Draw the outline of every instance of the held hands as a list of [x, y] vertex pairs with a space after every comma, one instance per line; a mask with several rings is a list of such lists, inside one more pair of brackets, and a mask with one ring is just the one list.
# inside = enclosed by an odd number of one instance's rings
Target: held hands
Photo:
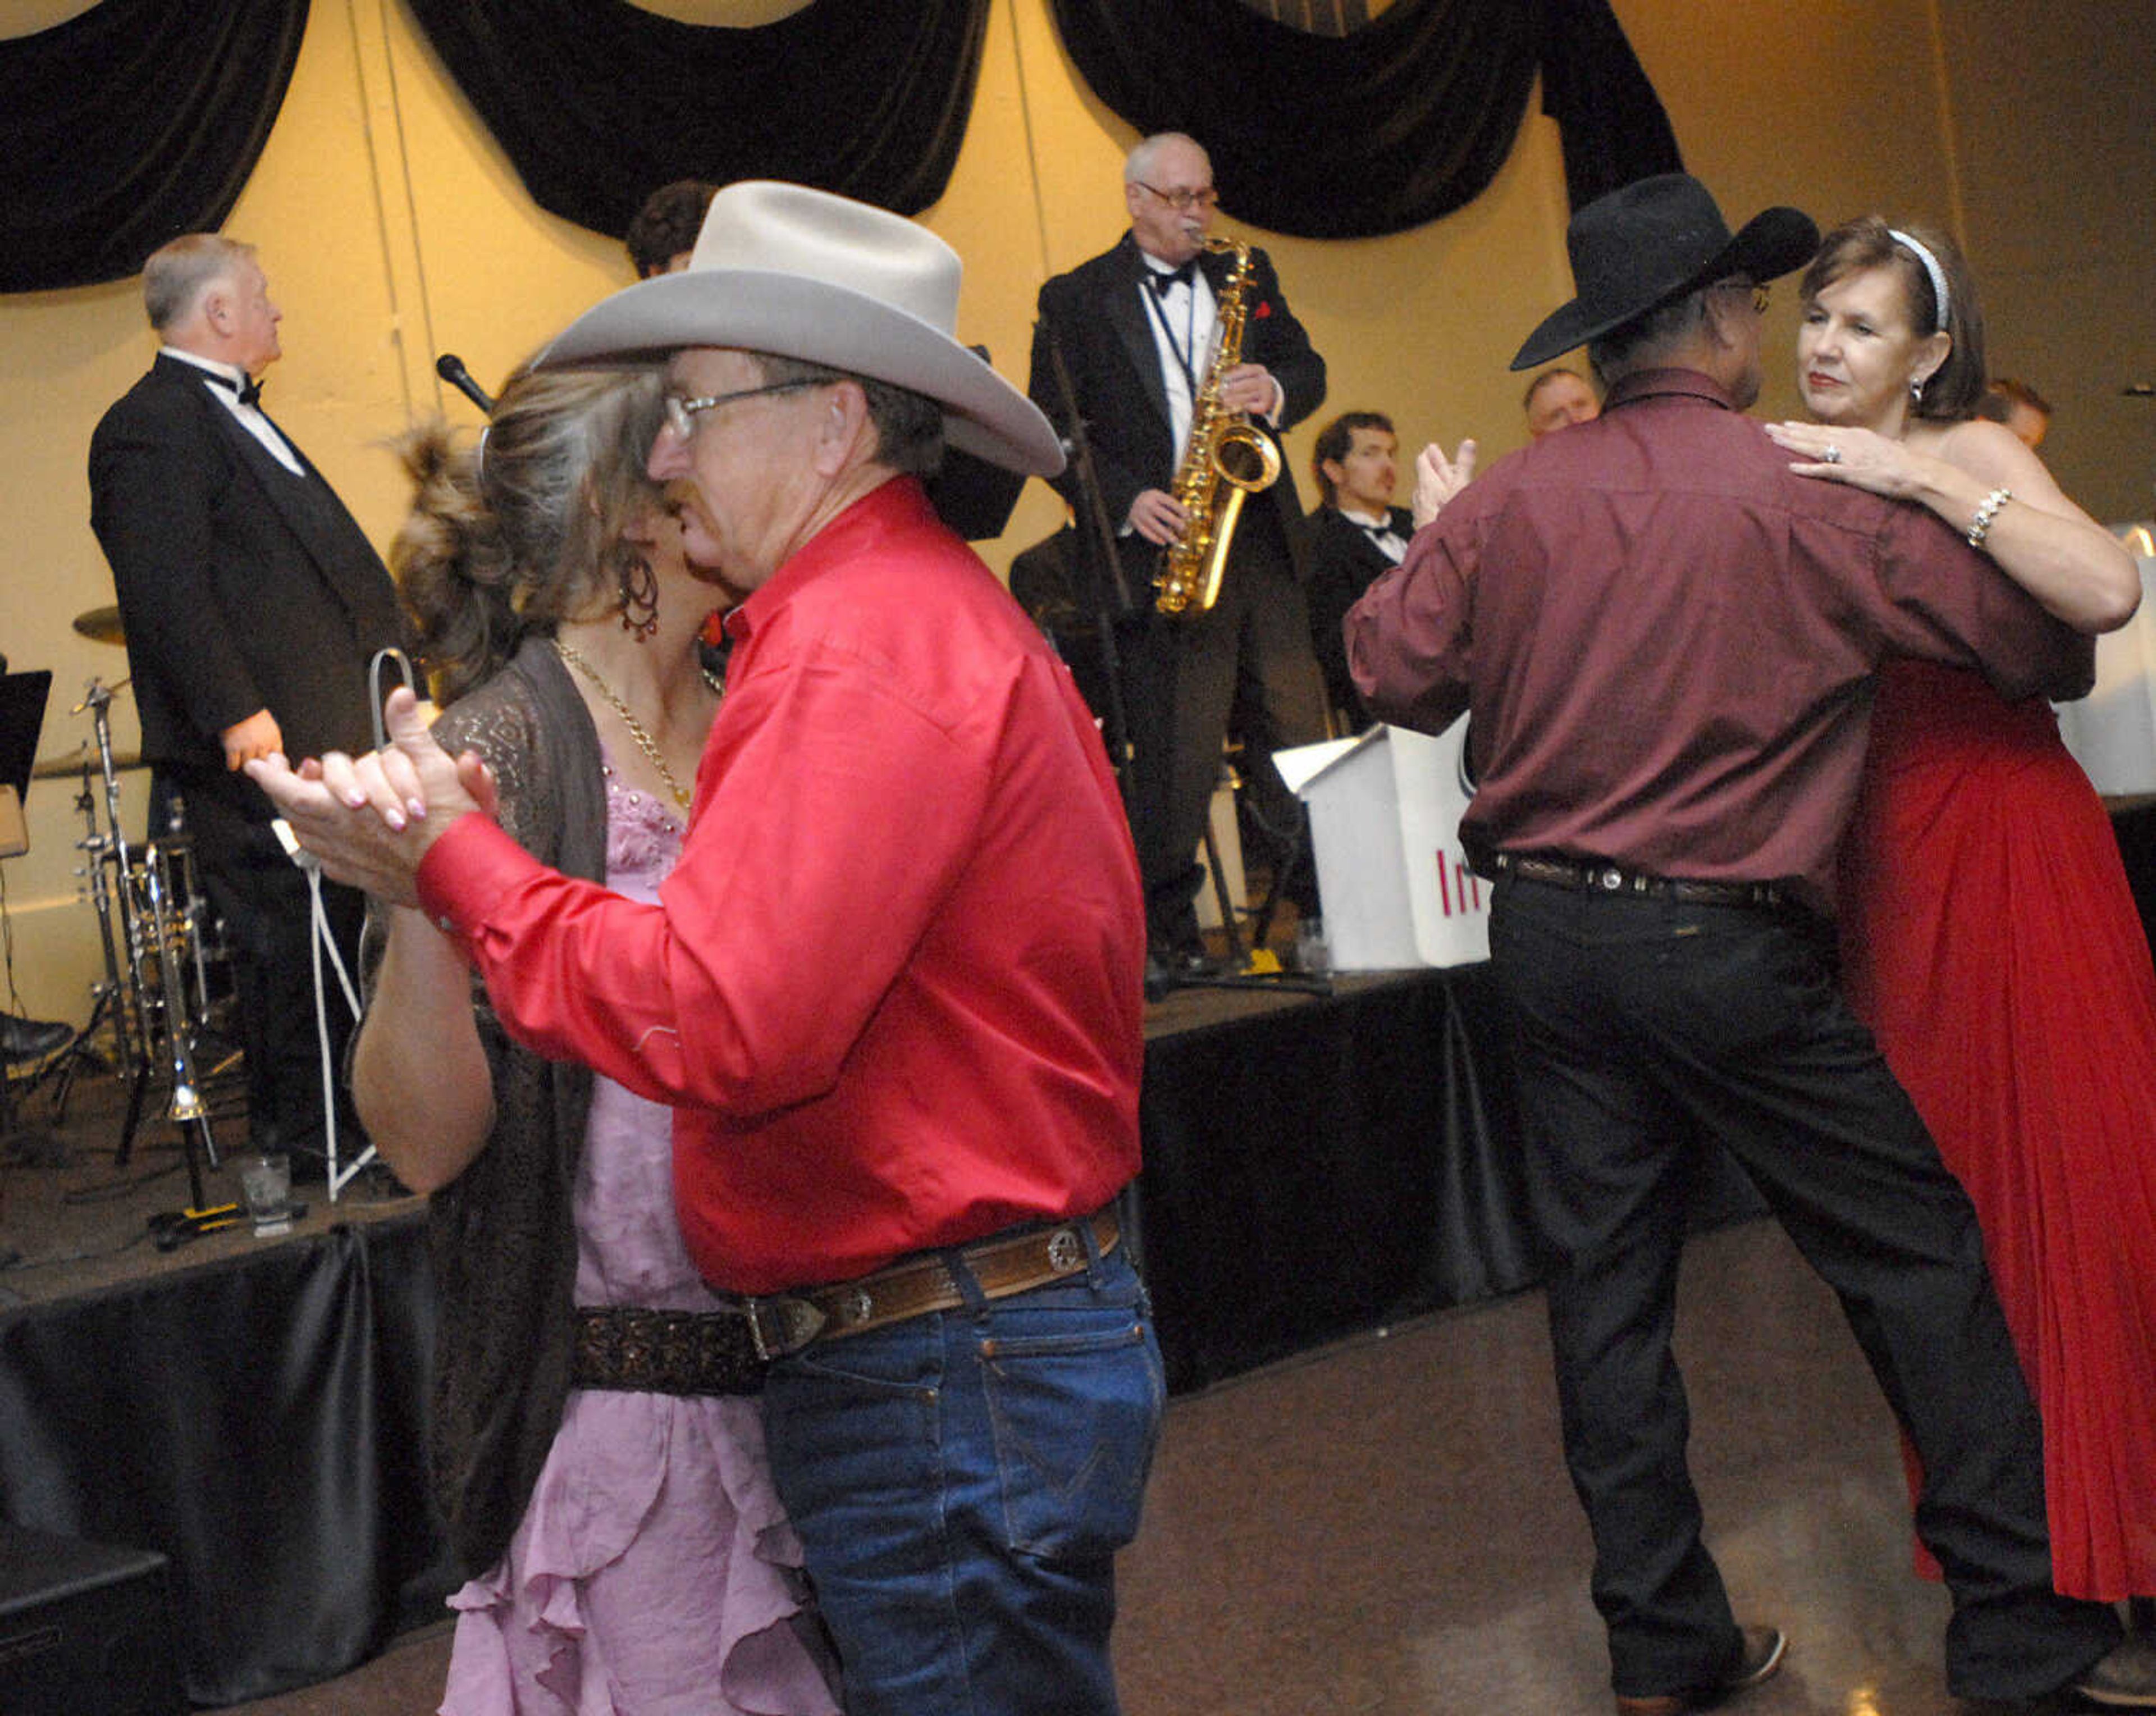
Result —
[[251, 761], [246, 771], [275, 804], [305, 849], [319, 858], [326, 874], [398, 906], [418, 904], [413, 877], [428, 849], [452, 820], [470, 810], [491, 814], [495, 801], [491, 781], [475, 754], [452, 757], [433, 741], [411, 691], [400, 688], [391, 694], [384, 708], [390, 748], [356, 758], [336, 752], [293, 771], [280, 753]]
[[1789, 467], [1796, 474], [1832, 480], [1893, 498], [1914, 498], [1924, 486], [1922, 458], [1902, 444], [1862, 428], [1824, 425], [1789, 421], [1764, 425], [1766, 434], [1779, 446], [1799, 457]]
[[1430, 443], [1417, 455], [1411, 511], [1415, 529], [1420, 530], [1436, 518], [1443, 507], [1472, 480], [1478, 453], [1478, 444], [1472, 438], [1461, 440], [1455, 456], [1448, 460], [1440, 443]]

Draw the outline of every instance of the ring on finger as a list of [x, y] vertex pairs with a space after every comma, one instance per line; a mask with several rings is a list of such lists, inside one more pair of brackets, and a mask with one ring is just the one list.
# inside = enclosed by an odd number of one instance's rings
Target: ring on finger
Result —
[[1841, 460], [1841, 450], [1836, 444], [1829, 443], [1825, 446], [1821, 456], [1824, 462], [1838, 465]]

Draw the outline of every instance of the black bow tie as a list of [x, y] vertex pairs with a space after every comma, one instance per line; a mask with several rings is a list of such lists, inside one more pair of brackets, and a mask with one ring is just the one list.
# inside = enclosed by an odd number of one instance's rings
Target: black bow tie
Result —
[[1193, 284], [1196, 270], [1196, 263], [1194, 258], [1173, 270], [1147, 270], [1148, 282], [1156, 295], [1163, 299], [1174, 284], [1180, 283], [1188, 286]]
[[257, 403], [261, 392], [261, 382], [252, 378], [238, 381], [219, 372], [204, 371], [205, 375], [214, 383], [234, 392], [240, 404], [252, 407]]

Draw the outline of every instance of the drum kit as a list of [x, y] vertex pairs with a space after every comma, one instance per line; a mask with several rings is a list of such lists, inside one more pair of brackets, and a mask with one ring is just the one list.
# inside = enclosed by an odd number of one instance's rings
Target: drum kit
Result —
[[[183, 828], [183, 807], [174, 799], [166, 827], [137, 845], [126, 834], [121, 808], [121, 774], [144, 766], [140, 756], [113, 750], [110, 706], [128, 681], [107, 686], [94, 676], [73, 713], [89, 716], [92, 737], [72, 752], [36, 762], [33, 777], [80, 778], [77, 807], [85, 833], [75, 844], [87, 861], [77, 871], [98, 919], [105, 974], [93, 987], [94, 1011], [78, 1042], [85, 1052], [102, 1046], [112, 1067], [130, 1080], [129, 1105], [115, 1161], [126, 1164], [151, 1087], [160, 1088], [167, 1117], [187, 1133], [190, 1178], [200, 1181], [194, 1143], [213, 1168], [218, 1162], [198, 1059], [212, 1041], [212, 968], [221, 961], [212, 915], [198, 886], [192, 845]], [[124, 642], [119, 609], [104, 607], [79, 615], [73, 629], [92, 640], [117, 645]], [[77, 1070], [95, 1055], [67, 1055], [55, 1102], [62, 1109]], [[225, 1071], [235, 1056], [211, 1068], [208, 1076]]]

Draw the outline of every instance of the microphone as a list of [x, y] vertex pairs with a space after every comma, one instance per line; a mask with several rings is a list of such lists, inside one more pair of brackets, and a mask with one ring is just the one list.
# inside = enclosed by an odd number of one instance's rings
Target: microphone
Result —
[[435, 367], [438, 376], [457, 388], [484, 413], [490, 417], [494, 408], [494, 402], [470, 374], [460, 357], [453, 353], [444, 353], [439, 357]]

